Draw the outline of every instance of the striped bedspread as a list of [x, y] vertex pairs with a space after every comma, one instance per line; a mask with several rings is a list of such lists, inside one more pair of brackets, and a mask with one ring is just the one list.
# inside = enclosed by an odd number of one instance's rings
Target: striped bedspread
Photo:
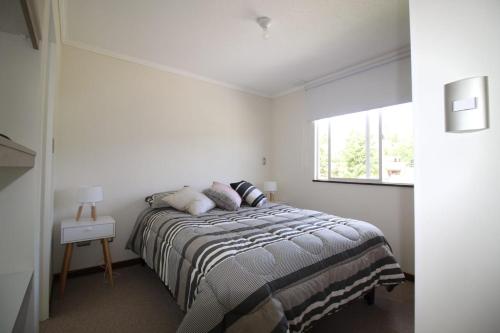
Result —
[[282, 204], [269, 204], [260, 208], [244, 207], [234, 213], [217, 209], [196, 217], [168, 208], [146, 210], [140, 214], [127, 245], [145, 260], [148, 266], [154, 269], [171, 292], [178, 305], [187, 312], [177, 332], [302, 332], [315, 321], [335, 311], [378, 285], [396, 285], [404, 281], [404, 276], [380, 230], [368, 223], [339, 217], [315, 211], [299, 209]]

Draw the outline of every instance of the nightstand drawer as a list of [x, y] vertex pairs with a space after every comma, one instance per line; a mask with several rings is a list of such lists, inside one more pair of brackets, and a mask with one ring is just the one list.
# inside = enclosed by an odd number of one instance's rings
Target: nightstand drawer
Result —
[[90, 240], [106, 238], [111, 238], [115, 236], [114, 227], [114, 223], [110, 223], [108, 224], [102, 224], [90, 225], [71, 227], [64, 228], [62, 231], [62, 236], [61, 243], [69, 243]]

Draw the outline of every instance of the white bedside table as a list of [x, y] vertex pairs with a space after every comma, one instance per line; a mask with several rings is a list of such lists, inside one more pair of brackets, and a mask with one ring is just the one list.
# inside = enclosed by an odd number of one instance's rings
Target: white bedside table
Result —
[[111, 286], [113, 286], [112, 269], [112, 261], [109, 249], [108, 238], [115, 238], [115, 220], [109, 216], [100, 216], [94, 221], [89, 218], [83, 218], [78, 221], [74, 219], [66, 219], [61, 222], [61, 244], [66, 244], [65, 252], [61, 274], [60, 294], [63, 295], [66, 284], [67, 277], [73, 250], [74, 243], [84, 241], [101, 240], [106, 269], [105, 274]]

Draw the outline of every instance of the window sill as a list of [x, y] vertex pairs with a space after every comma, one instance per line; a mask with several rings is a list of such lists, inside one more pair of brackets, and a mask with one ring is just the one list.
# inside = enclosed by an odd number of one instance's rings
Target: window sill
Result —
[[364, 181], [338, 180], [318, 180], [314, 179], [311, 181], [321, 183], [334, 183], [347, 184], [364, 185], [385, 186], [406, 187], [413, 188], [414, 184], [397, 183], [377, 182]]

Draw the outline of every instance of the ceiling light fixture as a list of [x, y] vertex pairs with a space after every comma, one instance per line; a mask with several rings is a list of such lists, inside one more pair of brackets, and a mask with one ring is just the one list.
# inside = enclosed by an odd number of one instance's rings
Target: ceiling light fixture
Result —
[[271, 25], [271, 20], [270, 18], [265, 16], [260, 16], [262, 17], [258, 17], [256, 20], [259, 25], [263, 30], [263, 38], [265, 39], [269, 39], [269, 32], [268, 30]]

